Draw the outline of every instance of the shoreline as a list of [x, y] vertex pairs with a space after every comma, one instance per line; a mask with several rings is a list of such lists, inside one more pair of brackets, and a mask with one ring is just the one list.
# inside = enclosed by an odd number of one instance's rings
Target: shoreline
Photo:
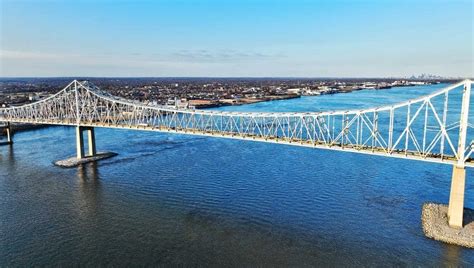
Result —
[[[44, 128], [51, 126], [52, 125], [38, 124], [20, 123], [12, 123], [11, 126], [13, 132], [22, 132], [26, 131], [39, 129]], [[6, 130], [4, 129], [0, 129], [0, 136], [5, 136], [6, 134]]]
[[288, 94], [286, 95], [272, 95], [262, 98], [245, 98], [234, 100], [236, 99], [224, 99], [216, 101], [206, 100], [196, 100], [202, 103], [198, 103], [191, 105], [196, 109], [202, 109], [222, 107], [229, 106], [238, 106], [257, 103], [281, 100], [287, 100], [292, 99], [301, 98], [302, 95], [292, 94]]
[[[238, 106], [257, 103], [264, 102], [279, 100], [286, 100], [304, 97], [316, 97], [326, 95], [330, 95], [343, 94], [366, 90], [377, 90], [375, 91], [397, 88], [413, 87], [420, 86], [425, 86], [423, 85], [406, 84], [408, 85], [387, 86], [374, 88], [364, 88], [360, 87], [348, 89], [341, 89], [337, 91], [322, 91], [317, 94], [295, 94], [275, 95], [271, 95], [264, 97], [256, 99], [251, 98], [233, 99], [224, 99], [215, 101], [211, 100], [190, 100], [190, 102], [197, 102], [192, 105], [195, 109], [202, 109], [215, 108], [229, 106]], [[424, 84], [427, 85], [433, 85], [431, 84]]]

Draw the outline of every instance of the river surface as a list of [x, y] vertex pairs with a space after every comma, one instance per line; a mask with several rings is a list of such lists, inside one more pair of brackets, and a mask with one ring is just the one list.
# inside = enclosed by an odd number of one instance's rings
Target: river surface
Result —
[[[89, 266], [105, 265], [258, 266], [426, 266], [455, 265], [474, 267], [474, 251], [424, 238], [420, 220], [422, 204], [428, 201], [448, 203], [452, 166], [424, 162], [255, 142], [128, 130], [96, 129], [98, 151], [113, 151], [120, 154], [116, 157], [76, 168], [66, 169], [54, 166], [52, 162], [75, 154], [75, 133], [72, 127], [49, 127], [15, 134], [15, 145], [0, 147], [0, 266], [76, 265]], [[444, 85], [434, 85], [380, 90], [367, 90], [350, 93], [260, 103], [242, 106], [217, 108], [221, 110], [252, 111], [312, 111], [369, 107], [396, 102], [431, 92]], [[466, 190], [466, 206], [474, 209], [474, 177], [469, 169]]]

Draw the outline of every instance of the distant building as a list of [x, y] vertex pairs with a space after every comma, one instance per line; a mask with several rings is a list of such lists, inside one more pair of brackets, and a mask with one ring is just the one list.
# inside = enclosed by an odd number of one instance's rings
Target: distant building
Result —
[[30, 101], [35, 101], [39, 100], [39, 96], [35, 94], [29, 94], [28, 99]]
[[288, 94], [301, 94], [302, 89], [300, 88], [289, 88], [291, 89], [287, 89]]
[[175, 108], [182, 109], [190, 108], [189, 107], [189, 103], [187, 99], [185, 98], [178, 99], [176, 96], [175, 98], [171, 98], [167, 100], [166, 104], [167, 106], [171, 106]]

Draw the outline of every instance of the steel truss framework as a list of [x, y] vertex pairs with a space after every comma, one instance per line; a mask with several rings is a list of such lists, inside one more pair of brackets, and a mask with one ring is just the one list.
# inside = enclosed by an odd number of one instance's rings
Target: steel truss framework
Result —
[[[429, 95], [393, 105], [360, 110], [294, 113], [280, 112], [232, 112], [204, 110], [177, 109], [161, 106], [153, 106], [112, 96], [89, 82], [74, 80], [59, 92], [43, 100], [27, 105], [0, 109], [0, 122], [7, 122], [117, 128], [157, 131], [240, 139], [354, 152], [451, 164], [474, 167], [474, 162], [470, 157], [472, 153], [471, 144], [466, 145], [467, 129], [471, 126], [468, 121], [471, 81], [467, 80], [442, 89]], [[461, 92], [455, 93], [459, 88]]]

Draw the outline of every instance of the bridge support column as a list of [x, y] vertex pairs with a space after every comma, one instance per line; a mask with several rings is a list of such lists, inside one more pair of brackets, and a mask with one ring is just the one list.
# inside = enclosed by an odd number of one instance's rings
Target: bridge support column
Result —
[[76, 141], [77, 155], [77, 159], [81, 159], [85, 157], [84, 148], [83, 130], [83, 127], [77, 126], [76, 129]]
[[463, 226], [464, 199], [465, 187], [465, 175], [466, 171], [464, 167], [459, 167], [455, 165], [453, 169], [450, 194], [448, 212], [448, 223], [450, 227], [457, 228], [462, 228]]
[[92, 127], [87, 127], [77, 126], [76, 129], [76, 137], [77, 157], [78, 159], [82, 159], [82, 158], [86, 157], [85, 152], [84, 140], [83, 133], [85, 131], [87, 131], [88, 135], [88, 155], [86, 156], [95, 156], [96, 154], [96, 148], [95, 135], [94, 128]]
[[7, 123], [6, 131], [7, 141], [8, 144], [13, 144], [13, 135], [12, 128], [10, 123]]
[[0, 129], [0, 131], [5, 133], [6, 135], [6, 141], [0, 142], [0, 145], [9, 145], [13, 144], [13, 133], [11, 125], [8, 121], [5, 126]]
[[468, 121], [470, 101], [471, 85], [471, 81], [465, 79], [462, 99], [461, 114], [459, 122], [459, 136], [457, 153], [458, 161], [456, 165], [454, 165], [452, 177], [448, 213], [448, 223], [450, 227], [457, 228], [463, 228], [464, 199], [465, 189], [465, 157]]
[[96, 148], [95, 135], [94, 128], [90, 127], [91, 128], [87, 128], [88, 136], [88, 144], [89, 156], [95, 156], [96, 154]]

